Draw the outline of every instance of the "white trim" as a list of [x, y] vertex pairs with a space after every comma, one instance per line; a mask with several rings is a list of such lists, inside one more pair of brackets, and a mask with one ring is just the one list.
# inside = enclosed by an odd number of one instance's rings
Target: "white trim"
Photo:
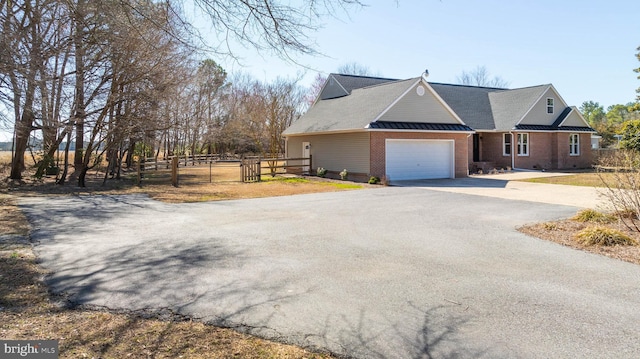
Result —
[[476, 132], [470, 131], [458, 131], [436, 130], [423, 130], [401, 129], [371, 129], [367, 128], [368, 133], [369, 132], [400, 132], [421, 133], [450, 133], [454, 134], [457, 133], [472, 134]]
[[[528, 157], [530, 154], [530, 142], [529, 133], [527, 132], [517, 132], [516, 135], [516, 142], [515, 140], [516, 146], [516, 155], [520, 157]], [[520, 153], [520, 150], [522, 145], [526, 145], [526, 152], [524, 153]], [[526, 135], [526, 144], [524, 140], [521, 146], [520, 138], [524, 139], [524, 135]]]
[[424, 80], [425, 79], [421, 77], [422, 82], [426, 85], [426, 87], [436, 98], [447, 110], [450, 114], [454, 116], [455, 119], [459, 121], [460, 124], [467, 125], [464, 122], [453, 110], [439, 95], [429, 84], [428, 82]]
[[376, 116], [372, 122], [376, 122], [387, 112], [398, 102], [408, 93], [419, 83], [420, 83], [420, 80], [416, 80], [418, 81], [413, 82], [405, 91], [388, 106], [377, 116]]
[[550, 84], [549, 83], [539, 96], [532, 104], [530, 107], [520, 119], [516, 122], [515, 126], [519, 125], [527, 116], [532, 110], [535, 106], [545, 95], [551, 87], [552, 85]]
[[[512, 156], [513, 152], [513, 137], [512, 133], [502, 133], [502, 143], [503, 155], [504, 157], [508, 156]], [[506, 135], [510, 135], [510, 144], [509, 142], [510, 149], [510, 153], [506, 153], [505, 148], [506, 150], [506, 143], [505, 138], [506, 140]]]
[[330, 131], [314, 132], [310, 132], [291, 134], [283, 134], [283, 137], [287, 138], [290, 137], [296, 137], [318, 135], [338, 134], [347, 133], [375, 132], [400, 132], [423, 133], [450, 133], [454, 134], [457, 133], [472, 134], [476, 131], [457, 131], [435, 130], [423, 130], [401, 129], [370, 129], [368, 124], [366, 128], [360, 129], [340, 130]]
[[331, 78], [337, 83], [344, 92], [346, 97], [349, 93], [333, 75], [331, 72], [327, 77], [320, 91], [316, 97], [313, 103], [310, 107], [310, 108], [314, 106], [318, 101], [320, 98], [322, 93], [329, 82]]
[[[561, 101], [561, 104], [565, 107], [569, 107], [566, 102], [559, 94], [553, 85], [554, 84], [548, 84], [544, 91], [541, 94], [536, 101], [534, 101], [530, 108], [527, 110], [520, 120], [519, 119], [515, 125], [515, 126], [519, 125], [527, 116], [533, 109], [538, 102], [544, 97], [547, 92], [551, 89], [557, 97], [557, 99]], [[555, 105], [555, 100], [554, 102], [554, 107]]]
[[[569, 136], [569, 155], [573, 157], [581, 156], [580, 155], [580, 137], [579, 133], [570, 133]], [[577, 142], [573, 144], [572, 143], [572, 138], [575, 136]], [[574, 147], [575, 145], [576, 152], [572, 153]]]
[[426, 142], [424, 141], [435, 142], [447, 142], [451, 144], [451, 151], [450, 174], [450, 178], [455, 179], [456, 169], [455, 164], [456, 153], [455, 144], [455, 140], [451, 139], [395, 139], [385, 138], [385, 167], [384, 171], [386, 176], [387, 172], [388, 163], [387, 158], [388, 142], [415, 142], [419, 141]]
[[[557, 126], [561, 127], [564, 122], [568, 119], [571, 114], [575, 112], [587, 127], [591, 127], [590, 126], [586, 120], [582, 115], [580, 111], [574, 106], [570, 106], [568, 107], [572, 110], [566, 115], [565, 119]], [[589, 131], [587, 132], [591, 132], [593, 131]], [[596, 132], [598, 131], [594, 131], [592, 132]]]
[[[546, 108], [546, 113], [549, 114], [554, 114], [555, 112], [555, 98], [551, 97], [547, 97], [545, 102]], [[551, 100], [552, 104], [550, 106], [549, 104], [549, 100]], [[549, 112], [549, 108], [551, 108], [551, 112]]]
[[354, 133], [367, 132], [367, 130], [365, 129], [350, 129], [346, 130], [325, 131], [317, 132], [310, 132], [291, 134], [283, 134], [283, 137], [287, 138], [288, 137], [298, 137], [303, 136], [322, 135], [331, 134], [350, 133]]
[[393, 107], [406, 95], [414, 89], [414, 87], [420, 83], [424, 84], [429, 93], [433, 95], [436, 99], [453, 117], [459, 124], [466, 125], [462, 120], [437, 93], [424, 79], [425, 78], [420, 77], [417, 81], [413, 82], [406, 91], [405, 91], [397, 98], [376, 117], [372, 122], [376, 122], [382, 117]]
[[538, 133], [552, 133], [550, 134], [557, 133], [597, 133], [597, 131], [585, 131], [565, 130], [543, 130], [517, 129], [513, 129], [513, 131], [525, 132]]

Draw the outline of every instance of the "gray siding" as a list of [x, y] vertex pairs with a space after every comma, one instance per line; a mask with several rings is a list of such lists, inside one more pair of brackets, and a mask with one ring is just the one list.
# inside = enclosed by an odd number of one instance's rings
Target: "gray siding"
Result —
[[339, 84], [337, 80], [330, 75], [327, 79], [327, 81], [320, 95], [320, 99], [329, 99], [343, 96], [348, 95], [344, 88]]
[[[520, 124], [537, 125], [551, 125], [560, 115], [567, 106], [560, 98], [558, 94], [550, 87], [542, 96], [520, 123]], [[554, 98], [554, 112], [551, 114], [547, 114], [547, 98]]]
[[[380, 117], [379, 121], [419, 122], [424, 123], [443, 123], [458, 124], [459, 122], [445, 107], [424, 83], [421, 82], [413, 87], [397, 102], [385, 113]], [[421, 85], [424, 89], [424, 96], [419, 96], [415, 90]]]
[[296, 136], [288, 137], [287, 142], [287, 156], [291, 158], [296, 158], [302, 156], [302, 142], [309, 142], [311, 145], [310, 152], [312, 156], [312, 165], [314, 170], [321, 166], [330, 171], [341, 171], [345, 169], [352, 173], [363, 173], [368, 174], [370, 171], [370, 158], [369, 154], [370, 148], [370, 137], [368, 132], [304, 136]]
[[577, 114], [575, 108], [564, 121], [563, 120], [562, 126], [578, 126], [578, 127], [588, 125], [580, 118], [581, 117]]

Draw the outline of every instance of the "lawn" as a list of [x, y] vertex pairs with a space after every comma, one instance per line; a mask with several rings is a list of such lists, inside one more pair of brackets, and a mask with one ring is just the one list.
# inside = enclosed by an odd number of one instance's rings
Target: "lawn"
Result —
[[615, 183], [617, 174], [610, 172], [602, 172], [598, 173], [594, 172], [586, 172], [582, 173], [578, 173], [569, 175], [550, 177], [533, 178], [520, 180], [525, 182], [553, 184], [578, 186], [597, 187], [605, 187], [605, 183]]
[[46, 287], [41, 280], [46, 274], [38, 265], [30, 244], [26, 240], [30, 225], [16, 205], [18, 196], [51, 196], [75, 194], [87, 195], [145, 193], [157, 200], [169, 202], [191, 202], [225, 200], [360, 189], [375, 186], [310, 177], [279, 177], [264, 176], [259, 183], [238, 183], [240, 170], [237, 165], [221, 164], [210, 171], [208, 167], [180, 167], [180, 187], [171, 187], [165, 173], [157, 173], [146, 177], [139, 188], [134, 182], [135, 172], [126, 172], [121, 180], [110, 180], [102, 187], [103, 172], [89, 172], [87, 188], [78, 188], [72, 185], [61, 186], [53, 184], [54, 178], [38, 180], [26, 176], [24, 181], [17, 183], [4, 180], [8, 175], [7, 155], [4, 164], [0, 158], [0, 210], [3, 214], [0, 223], [0, 314], [0, 339], [56, 339], [60, 341], [60, 358], [259, 358], [332, 358], [329, 354], [312, 352], [298, 347], [264, 340], [229, 329], [214, 327], [170, 313], [159, 314], [110, 312], [96, 308], [67, 308], [61, 298], [50, 297]]

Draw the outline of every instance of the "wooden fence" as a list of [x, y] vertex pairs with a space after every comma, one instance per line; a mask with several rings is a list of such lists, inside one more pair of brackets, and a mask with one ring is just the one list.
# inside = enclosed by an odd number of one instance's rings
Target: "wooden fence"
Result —
[[152, 157], [146, 158], [141, 158], [137, 163], [137, 184], [140, 186], [146, 175], [165, 174], [170, 170], [171, 174], [171, 182], [173, 186], [178, 186], [179, 176], [179, 167], [196, 167], [209, 166], [209, 182], [212, 182], [212, 165], [216, 163], [221, 163], [232, 162], [239, 163], [240, 169], [240, 180], [243, 182], [259, 182], [262, 175], [269, 175], [274, 176], [284, 174], [312, 174], [312, 157], [304, 158], [275, 158], [245, 157], [238, 161], [216, 155], [196, 155], [194, 156], [174, 156], [164, 159], [160, 159]]
[[305, 158], [262, 158], [258, 157], [248, 158], [243, 158], [241, 164], [241, 178], [242, 182], [259, 182], [263, 173], [262, 169], [269, 170], [263, 174], [274, 176], [281, 174], [312, 174], [312, 156]]

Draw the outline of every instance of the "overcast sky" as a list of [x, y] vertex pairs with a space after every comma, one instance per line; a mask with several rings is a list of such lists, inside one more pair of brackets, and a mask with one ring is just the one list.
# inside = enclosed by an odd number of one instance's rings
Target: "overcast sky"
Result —
[[[369, 0], [371, 5], [336, 19], [329, 19], [323, 29], [312, 36], [325, 57], [298, 57], [298, 61], [315, 70], [327, 73], [333, 72], [341, 65], [348, 62], [358, 62], [384, 77], [401, 78], [417, 77], [427, 68], [430, 73], [430, 80], [434, 82], [454, 83], [463, 70], [468, 71], [484, 65], [490, 73], [502, 77], [514, 88], [552, 83], [568, 104], [577, 106], [590, 99], [606, 106], [633, 101], [640, 83], [632, 69], [640, 67], [635, 55], [640, 44], [640, 1], [548, 0], [525, 1], [515, 0], [397, 0]], [[304, 69], [274, 58], [257, 56], [253, 51], [240, 51], [245, 68], [228, 60], [218, 60], [229, 72], [247, 71], [259, 79], [268, 81], [279, 76], [296, 76]], [[302, 83], [309, 85], [316, 73], [308, 69]]]

